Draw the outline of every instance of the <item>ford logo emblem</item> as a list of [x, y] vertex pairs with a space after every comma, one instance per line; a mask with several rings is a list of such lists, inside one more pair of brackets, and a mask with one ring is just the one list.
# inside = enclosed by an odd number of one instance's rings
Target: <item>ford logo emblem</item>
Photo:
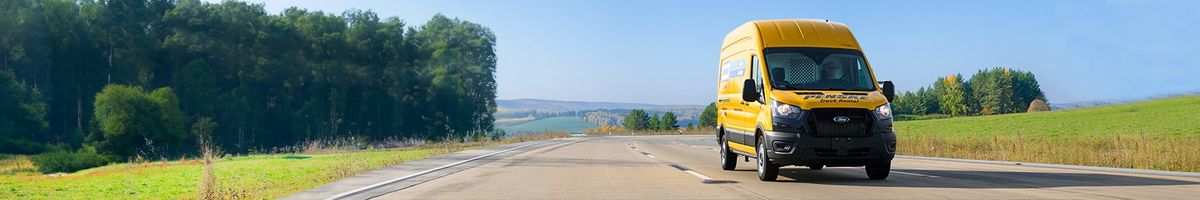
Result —
[[850, 118], [846, 116], [837, 116], [833, 118], [833, 121], [839, 123], [848, 123], [850, 120]]

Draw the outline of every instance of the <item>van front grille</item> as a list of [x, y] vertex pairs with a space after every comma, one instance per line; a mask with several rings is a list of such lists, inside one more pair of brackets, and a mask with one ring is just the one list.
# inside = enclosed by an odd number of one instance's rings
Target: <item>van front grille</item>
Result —
[[[870, 135], [870, 127], [874, 121], [869, 110], [863, 109], [813, 109], [808, 117], [808, 124], [814, 136], [823, 137], [864, 137]], [[842, 124], [834, 120], [842, 116], [846, 117], [850, 120]]]
[[869, 148], [847, 149], [844, 155], [839, 155], [838, 150], [834, 149], [817, 148], [815, 150], [815, 154], [820, 157], [863, 157], [867, 156], [870, 150]]

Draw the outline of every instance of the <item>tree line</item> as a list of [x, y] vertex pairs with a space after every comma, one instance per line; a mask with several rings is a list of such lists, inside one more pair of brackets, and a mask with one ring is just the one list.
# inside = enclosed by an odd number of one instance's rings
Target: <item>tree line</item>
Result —
[[90, 146], [111, 154], [128, 156], [151, 149], [177, 153], [194, 152], [194, 137], [186, 131], [199, 118], [211, 118], [213, 141], [227, 150], [241, 152], [289, 146], [305, 141], [338, 138], [372, 140], [391, 138], [460, 139], [485, 137], [493, 130], [496, 84], [494, 77], [496, 62], [494, 33], [482, 25], [438, 15], [416, 28], [395, 17], [382, 18], [372, 11], [350, 10], [337, 14], [292, 7], [277, 14], [267, 14], [262, 5], [231, 1], [208, 3], [197, 0], [0, 0], [0, 91], [0, 153], [37, 153], [52, 148], [77, 149]]
[[677, 118], [673, 112], [666, 112], [661, 115], [657, 114], [649, 115], [645, 110], [639, 109], [633, 109], [623, 118], [622, 127], [628, 130], [639, 131], [657, 131], [672, 130], [676, 128]]
[[1033, 73], [1007, 68], [995, 67], [995, 68], [980, 70], [968, 80], [964, 80], [961, 74], [957, 74], [941, 77], [929, 87], [922, 87], [915, 91], [909, 91], [898, 94], [892, 104], [894, 111], [898, 114], [923, 115], [934, 114], [942, 114], [952, 116], [1001, 114], [1008, 113], [1024, 112], [1029, 110], [1031, 104], [1040, 109], [1045, 106], [1046, 98]]

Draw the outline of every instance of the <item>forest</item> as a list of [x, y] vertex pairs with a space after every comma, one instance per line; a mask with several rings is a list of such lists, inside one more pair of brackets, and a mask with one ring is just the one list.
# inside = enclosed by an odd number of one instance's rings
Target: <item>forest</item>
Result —
[[349, 138], [360, 142], [393, 139], [462, 140], [492, 136], [496, 93], [495, 35], [485, 26], [438, 14], [421, 26], [410, 26], [397, 17], [382, 17], [371, 11], [349, 10], [337, 14], [291, 7], [279, 13], [268, 13], [262, 5], [233, 1], [210, 3], [195, 0], [0, 0], [0, 85], [0, 154], [24, 154], [88, 150], [115, 157], [195, 155], [197, 135], [190, 130], [204, 121], [215, 143], [227, 152], [264, 152], [309, 141]]
[[922, 87], [915, 91], [909, 91], [897, 94], [896, 98], [891, 104], [897, 114], [908, 115], [928, 115], [961, 116], [1001, 114], [1049, 110], [1045, 94], [1041, 89], [1033, 73], [1009, 68], [993, 67], [995, 68], [980, 70], [965, 81], [961, 73], [938, 78], [931, 86]]

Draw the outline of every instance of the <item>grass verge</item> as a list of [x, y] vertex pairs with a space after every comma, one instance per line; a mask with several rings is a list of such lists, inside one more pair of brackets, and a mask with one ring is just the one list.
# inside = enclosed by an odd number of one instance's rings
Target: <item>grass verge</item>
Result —
[[[370, 150], [313, 154], [278, 154], [229, 157], [216, 159], [212, 167], [215, 176], [210, 195], [220, 199], [268, 199], [281, 197], [364, 172], [441, 154], [492, 145], [566, 137], [565, 133], [517, 136], [504, 140], [483, 141], [464, 143], [436, 143], [407, 148]], [[21, 156], [7, 156], [0, 163], [0, 170], [15, 171], [20, 173], [0, 174], [0, 199], [197, 199], [204, 165], [202, 160], [187, 160], [160, 162], [115, 164], [66, 174], [39, 174], [29, 166], [28, 158]]]

